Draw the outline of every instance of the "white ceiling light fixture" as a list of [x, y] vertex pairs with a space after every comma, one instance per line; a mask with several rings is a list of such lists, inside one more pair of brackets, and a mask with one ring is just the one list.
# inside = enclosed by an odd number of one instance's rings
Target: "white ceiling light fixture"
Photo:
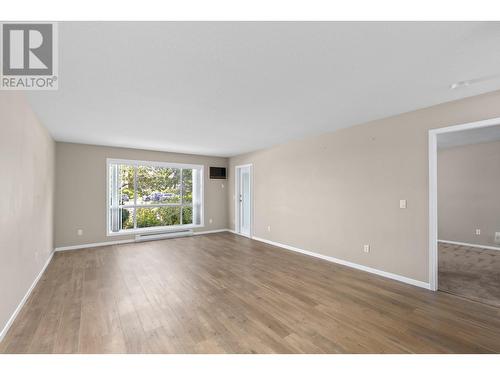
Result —
[[500, 74], [497, 74], [493, 75], [485, 76], [478, 78], [469, 80], [459, 81], [454, 83], [450, 85], [450, 89], [454, 90], [455, 89], [467, 87], [473, 84], [479, 83], [496, 79], [500, 77]]
[[470, 85], [472, 83], [469, 81], [459, 81], [450, 85], [450, 89], [454, 90], [455, 89], [466, 87]]

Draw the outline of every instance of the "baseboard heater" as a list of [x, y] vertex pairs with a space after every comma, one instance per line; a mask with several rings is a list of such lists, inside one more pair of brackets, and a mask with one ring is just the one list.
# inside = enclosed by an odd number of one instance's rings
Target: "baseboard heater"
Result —
[[187, 230], [182, 230], [169, 232], [157, 233], [143, 234], [139, 234], [135, 236], [135, 241], [138, 242], [157, 240], [162, 239], [182, 237], [191, 236], [193, 235], [193, 230], [191, 229], [185, 229]]

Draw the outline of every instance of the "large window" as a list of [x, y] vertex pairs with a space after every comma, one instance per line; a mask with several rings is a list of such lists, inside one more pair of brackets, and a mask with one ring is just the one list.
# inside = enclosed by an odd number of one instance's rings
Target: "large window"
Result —
[[176, 164], [154, 162], [132, 161], [108, 159], [107, 165], [108, 171], [108, 234], [114, 234], [136, 232], [172, 227], [202, 226], [202, 197], [203, 167], [198, 165]]

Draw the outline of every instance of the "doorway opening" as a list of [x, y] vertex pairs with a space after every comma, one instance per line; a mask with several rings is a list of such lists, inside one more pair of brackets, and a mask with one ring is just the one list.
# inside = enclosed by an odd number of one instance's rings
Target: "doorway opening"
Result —
[[252, 190], [253, 179], [252, 172], [252, 164], [248, 164], [244, 165], [235, 166], [235, 233], [251, 238], [252, 234], [253, 201]]
[[438, 290], [492, 305], [500, 306], [500, 213], [500, 205], [498, 197], [500, 193], [500, 118], [429, 130], [429, 281], [431, 290]]

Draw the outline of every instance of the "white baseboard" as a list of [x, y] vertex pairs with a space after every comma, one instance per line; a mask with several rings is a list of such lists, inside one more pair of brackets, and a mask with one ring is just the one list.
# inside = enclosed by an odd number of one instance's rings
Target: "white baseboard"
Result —
[[52, 259], [55, 251], [52, 251], [48, 259], [45, 263], [42, 269], [39, 273], [26, 293], [9, 319], [3, 328], [0, 333], [0, 342], [2, 341], [13, 323], [16, 318], [23, 307], [42, 276], [47, 267]]
[[438, 238], [438, 242], [456, 245], [471, 247], [476, 248], [480, 248], [484, 249], [500, 251], [500, 247], [489, 246], [476, 244], [465, 243], [453, 241], [443, 240], [439, 240]]
[[[54, 249], [56, 252], [61, 251], [77, 250], [81, 249], [98, 247], [114, 245], [130, 243], [136, 242], [135, 239], [130, 239], [128, 240], [124, 240], [108, 241], [95, 243], [91, 243], [78, 245], [58, 247]], [[193, 235], [201, 235], [215, 233], [230, 231], [227, 229], [219, 229], [217, 230], [203, 231], [197, 232], [193, 232]]]
[[62, 251], [75, 250], [89, 248], [114, 245], [121, 244], [131, 243], [135, 242], [135, 239], [132, 239], [128, 240], [124, 240], [110, 241], [95, 243], [82, 244], [78, 245], [68, 246], [58, 247], [53, 250], [57, 252]]
[[216, 233], [226, 232], [231, 231], [228, 229], [216, 229], [218, 230], [201, 231], [197, 232], [193, 232], [193, 235], [200, 235]]
[[253, 239], [262, 242], [296, 252], [315, 257], [328, 261], [339, 264], [356, 269], [371, 273], [408, 284], [426, 289], [430, 289], [430, 285], [429, 283], [413, 279], [403, 276], [372, 268], [355, 263], [324, 255], [317, 253], [305, 250], [295, 247], [261, 238], [257, 237], [253, 237]]

